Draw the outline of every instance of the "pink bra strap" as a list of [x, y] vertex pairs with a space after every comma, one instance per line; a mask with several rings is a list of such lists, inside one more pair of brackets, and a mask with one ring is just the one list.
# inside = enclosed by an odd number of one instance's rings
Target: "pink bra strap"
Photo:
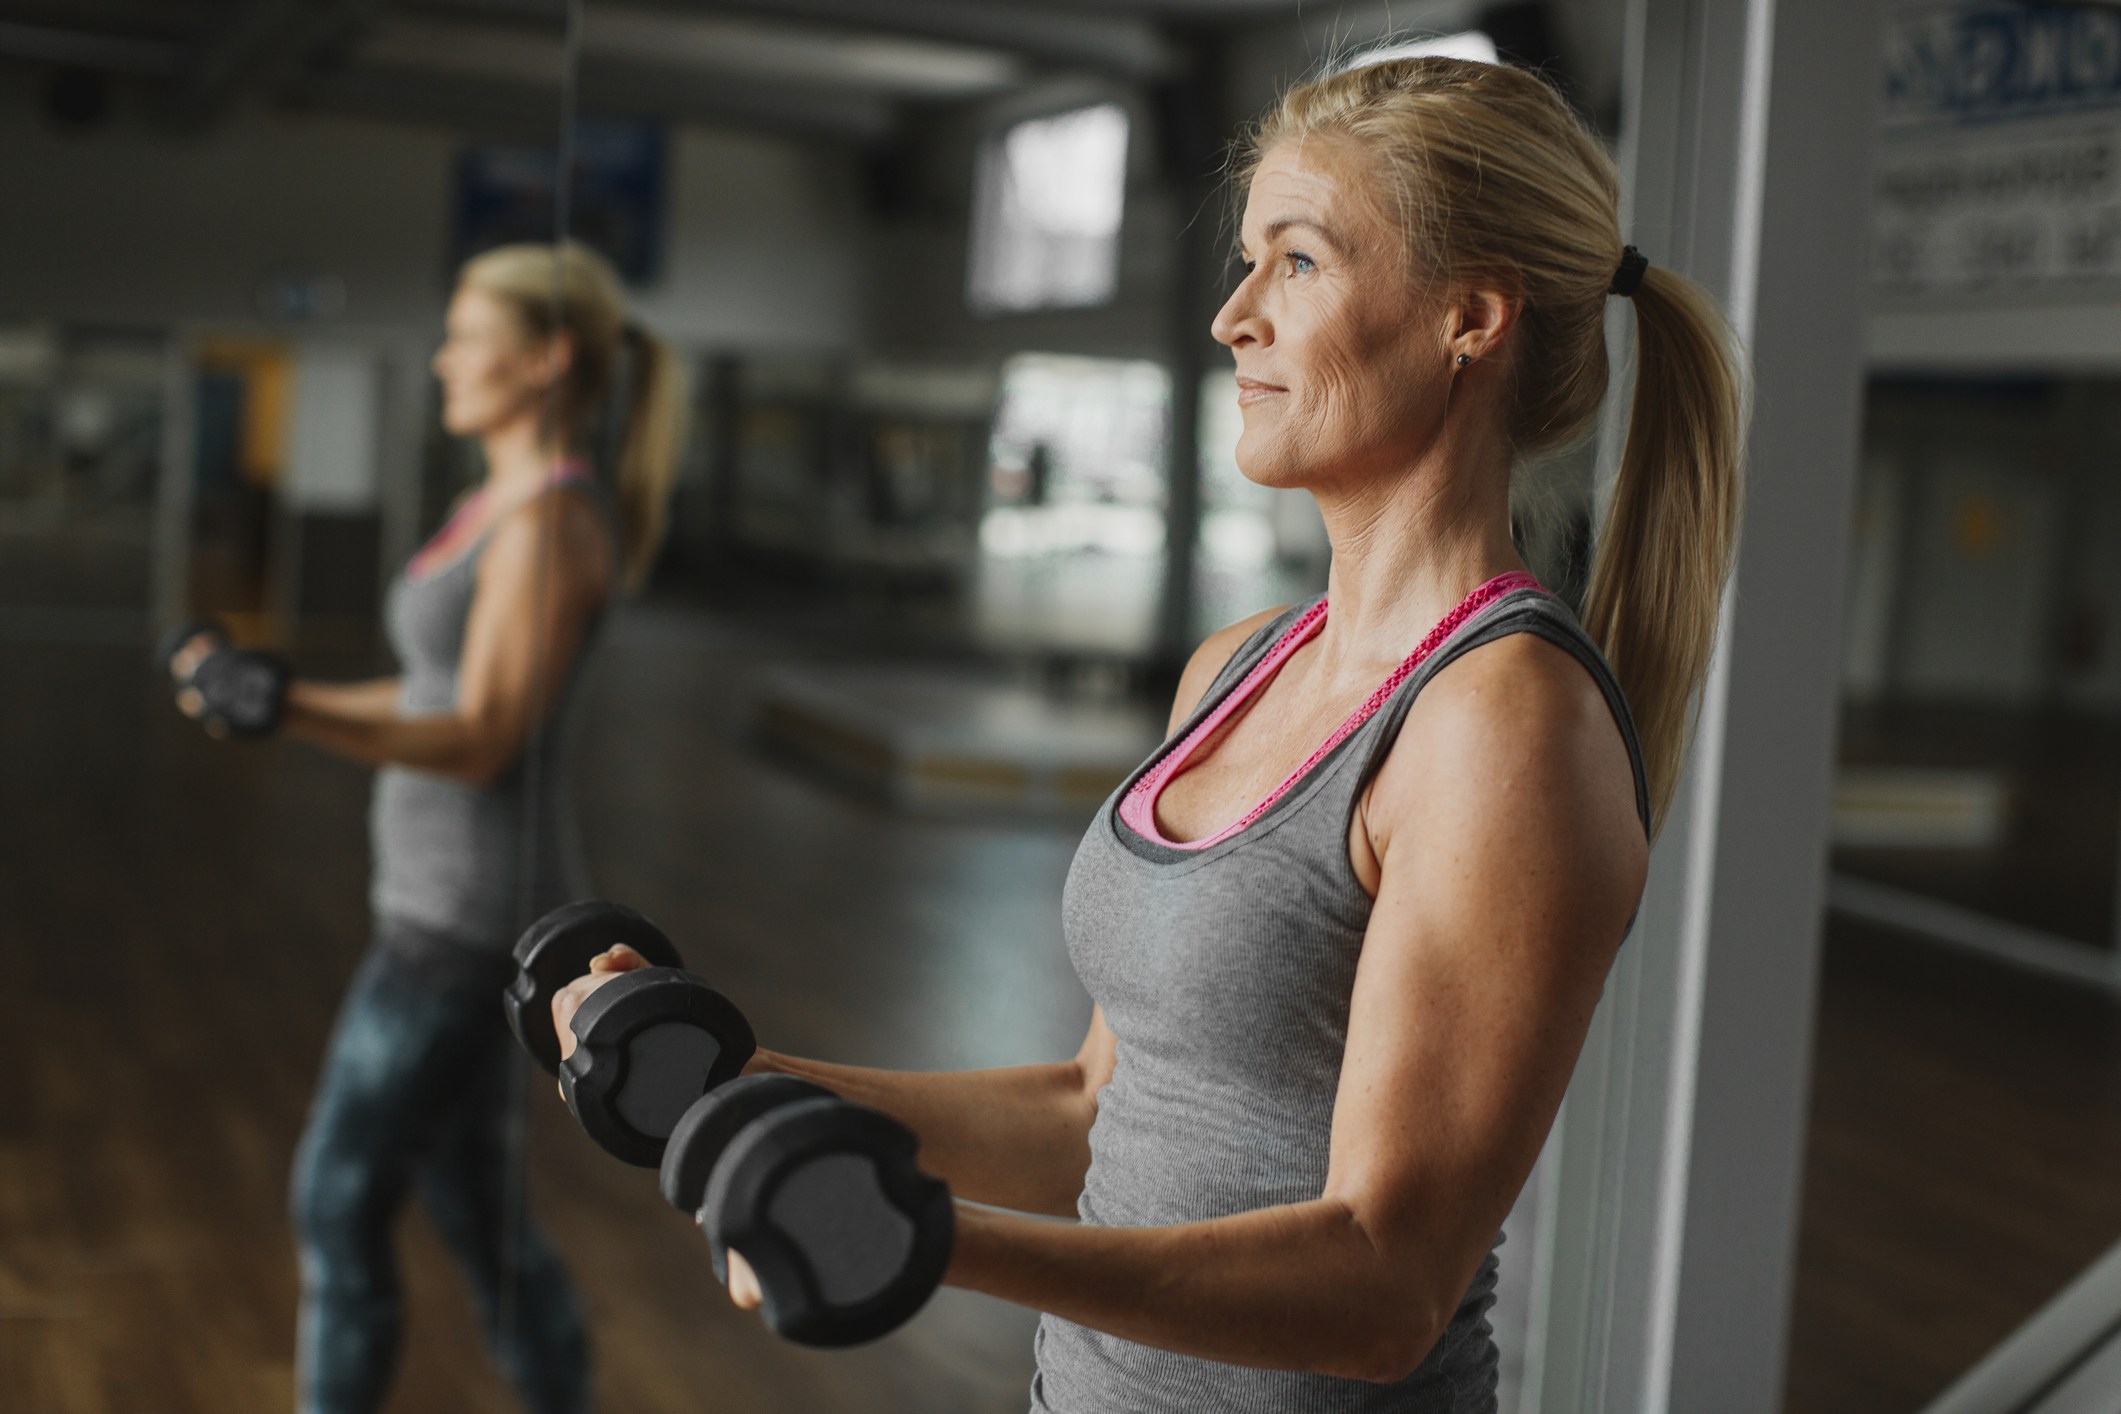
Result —
[[[424, 578], [432, 567], [452, 557], [452, 538], [461, 524], [477, 513], [485, 504], [490, 494], [489, 487], [483, 483], [465, 499], [443, 525], [408, 561], [407, 573], [414, 578]], [[525, 504], [557, 486], [583, 483], [592, 479], [588, 463], [580, 458], [571, 458], [553, 465], [538, 488], [525, 498]]]
[[1402, 683], [1476, 613], [1510, 592], [1540, 586], [1533, 576], [1522, 571], [1506, 573], [1480, 585], [1438, 623], [1407, 658], [1289, 776], [1241, 818], [1205, 839], [1187, 842], [1169, 841], [1155, 822], [1154, 805], [1163, 788], [1189, 764], [1197, 749], [1277, 672], [1286, 660], [1323, 628], [1329, 606], [1323, 598], [1298, 618], [1252, 670], [1181, 742], [1139, 778], [1120, 804], [1121, 819], [1143, 838], [1176, 850], [1200, 850], [1216, 844], [1256, 822], [1386, 703]]

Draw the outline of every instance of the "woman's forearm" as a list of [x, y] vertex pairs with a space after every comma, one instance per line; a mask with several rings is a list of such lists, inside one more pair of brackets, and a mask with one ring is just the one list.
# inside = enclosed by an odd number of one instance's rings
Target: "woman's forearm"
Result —
[[396, 679], [338, 685], [296, 678], [289, 686], [280, 725], [287, 735], [369, 766], [403, 765], [484, 785], [498, 775], [516, 757], [516, 748], [496, 742], [494, 733], [455, 713], [407, 715], [400, 711]]
[[1457, 1303], [1433, 1297], [1438, 1285], [1380, 1250], [1347, 1204], [1324, 1199], [1165, 1228], [1051, 1223], [959, 1204], [957, 1236], [947, 1283], [1036, 1309], [1132, 1342], [1231, 1364], [1391, 1382], [1411, 1374], [1442, 1333]]
[[920, 1166], [944, 1179], [959, 1197], [1026, 1212], [1072, 1217], [1089, 1163], [1088, 1133], [1096, 1106], [1079, 1064], [1068, 1062], [961, 1072], [898, 1072], [820, 1062], [761, 1051], [750, 1069], [779, 1071], [817, 1082], [844, 1098], [891, 1115], [920, 1137]]
[[399, 712], [403, 681], [399, 676], [343, 682], [326, 682], [305, 678], [293, 680], [289, 687], [290, 699], [298, 695], [316, 710], [347, 718], [375, 718], [395, 715]]

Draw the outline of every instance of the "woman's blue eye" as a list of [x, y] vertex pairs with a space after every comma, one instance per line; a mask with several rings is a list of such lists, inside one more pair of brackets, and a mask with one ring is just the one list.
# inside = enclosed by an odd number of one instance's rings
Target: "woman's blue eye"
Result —
[[1290, 263], [1292, 272], [1300, 274], [1310, 273], [1316, 269], [1316, 265], [1312, 258], [1300, 252], [1291, 251], [1286, 257]]

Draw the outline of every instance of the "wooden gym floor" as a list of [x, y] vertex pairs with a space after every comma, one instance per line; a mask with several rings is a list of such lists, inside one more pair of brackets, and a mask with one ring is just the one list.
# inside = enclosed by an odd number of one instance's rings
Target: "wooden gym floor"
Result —
[[[290, 1407], [294, 1271], [285, 1221], [285, 1174], [335, 1000], [366, 938], [365, 773], [293, 746], [221, 747], [177, 720], [132, 648], [10, 644], [0, 704], [0, 1018], [14, 1070], [0, 1092], [0, 1407], [41, 1414], [246, 1414]], [[649, 608], [622, 619], [603, 663], [584, 740], [582, 798], [599, 888], [663, 921], [692, 960], [746, 1006], [769, 1045], [842, 1059], [923, 1068], [992, 1065], [1065, 1054], [1079, 1038], [1088, 1008], [1060, 949], [1057, 903], [1076, 829], [900, 818], [791, 773], [749, 749], [744, 704], [760, 671], [794, 652], [692, 612]], [[1828, 933], [1789, 1407], [1804, 1414], [1912, 1412], [2121, 1232], [2121, 1020], [2112, 1004], [1898, 939], [1835, 924]], [[595, 1333], [601, 1408], [614, 1411], [1021, 1411], [1030, 1370], [1030, 1314], [947, 1291], [899, 1336], [854, 1353], [808, 1353], [773, 1339], [717, 1295], [697, 1233], [655, 1196], [652, 1177], [596, 1153], [541, 1082], [533, 1099], [534, 1201], [582, 1286]], [[440, 1247], [415, 1213], [404, 1232], [411, 1316], [396, 1411], [513, 1409], [480, 1352], [476, 1324]]]

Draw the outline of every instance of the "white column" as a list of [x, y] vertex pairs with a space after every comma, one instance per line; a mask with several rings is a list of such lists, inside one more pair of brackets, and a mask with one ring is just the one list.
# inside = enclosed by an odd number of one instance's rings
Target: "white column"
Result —
[[302, 587], [310, 516], [373, 513], [380, 494], [379, 448], [383, 393], [382, 366], [376, 351], [365, 344], [321, 341], [306, 342], [298, 352], [286, 474], [282, 479], [275, 523], [274, 575], [268, 601], [283, 636], [294, 633], [303, 614]]
[[382, 397], [381, 363], [375, 350], [364, 345], [317, 342], [303, 345], [298, 356], [288, 466], [281, 491], [287, 508], [295, 512], [363, 512], [375, 509], [379, 492], [379, 426]]
[[1756, 394], [1741, 552], [1690, 764], [1660, 839], [1639, 924], [1617, 964], [1553, 1144], [1543, 1332], [1528, 1408], [1547, 1411], [1772, 1413], [1780, 1408], [1794, 1257], [1841, 645], [1841, 603], [1858, 446], [1869, 214], [1869, 155], [1879, 70], [1878, 0], [1631, 0], [1624, 166], [1630, 239], [1654, 261], [1685, 271], [1721, 297], [1754, 357]]

